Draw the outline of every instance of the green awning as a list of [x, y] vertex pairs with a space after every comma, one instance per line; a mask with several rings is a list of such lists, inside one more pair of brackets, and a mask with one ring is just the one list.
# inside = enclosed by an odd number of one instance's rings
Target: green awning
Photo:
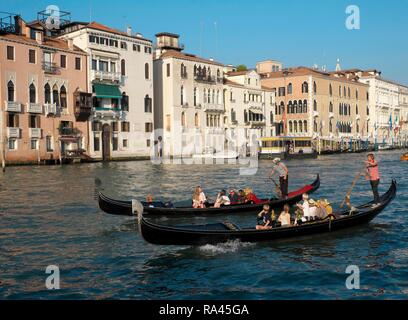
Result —
[[122, 98], [122, 95], [119, 89], [119, 86], [115, 85], [111, 85], [99, 83], [94, 83], [93, 86], [96, 97], [101, 98], [114, 98], [118, 99]]

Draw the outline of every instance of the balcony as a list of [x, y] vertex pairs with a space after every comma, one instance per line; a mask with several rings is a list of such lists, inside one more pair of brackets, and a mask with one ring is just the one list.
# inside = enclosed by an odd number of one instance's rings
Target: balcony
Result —
[[27, 112], [30, 113], [42, 114], [43, 113], [43, 109], [41, 104], [35, 103], [28, 103], [27, 106]]
[[42, 69], [43, 69], [45, 73], [50, 74], [58, 74], [60, 73], [60, 69], [57, 65], [56, 63], [49, 62], [43, 61], [42, 65]]
[[74, 100], [75, 104], [74, 109], [75, 117], [77, 121], [87, 121], [91, 115], [92, 111], [92, 94], [78, 91], [74, 93]]
[[210, 83], [214, 83], [212, 84], [216, 83], [216, 79], [215, 76], [208, 76], [200, 75], [196, 75], [194, 78], [195, 81], [199, 82]]
[[6, 101], [5, 107], [5, 111], [12, 112], [20, 112], [22, 111], [22, 107], [21, 103], [16, 102], [12, 101]]
[[124, 77], [122, 80], [122, 76], [121, 73], [117, 72], [104, 71], [98, 70], [92, 70], [91, 73], [91, 81], [95, 80], [104, 81], [120, 82], [124, 81]]
[[77, 128], [65, 127], [61, 127], [58, 129], [60, 137], [61, 136], [71, 136], [77, 137], [81, 135], [81, 133]]
[[206, 104], [208, 105], [204, 105], [204, 111], [207, 112], [224, 112], [224, 105], [220, 104]]
[[15, 138], [19, 139], [20, 137], [20, 128], [16, 127], [8, 127], [7, 130], [7, 137], [10, 138]]
[[266, 121], [264, 120], [252, 120], [248, 122], [250, 123], [248, 124], [252, 127], [250, 128], [257, 127], [266, 126]]
[[122, 111], [120, 108], [116, 107], [108, 108], [110, 107], [94, 107], [92, 113], [94, 118], [97, 119], [103, 119], [120, 120], [122, 121], [126, 120], [126, 112]]
[[29, 128], [29, 134], [30, 138], [32, 138], [41, 139], [42, 137], [42, 129], [40, 128]]
[[57, 107], [55, 103], [45, 103], [44, 106], [45, 115], [47, 116], [50, 115], [56, 115], [57, 113]]

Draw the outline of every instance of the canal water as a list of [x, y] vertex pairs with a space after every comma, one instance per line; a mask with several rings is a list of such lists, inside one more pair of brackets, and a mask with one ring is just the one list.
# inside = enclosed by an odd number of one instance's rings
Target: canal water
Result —
[[[191, 196], [193, 186], [202, 185], [208, 194], [215, 196], [218, 188], [251, 186], [258, 195], [268, 195], [272, 187], [266, 178], [271, 163], [267, 161], [260, 162], [257, 174], [253, 176], [239, 176], [239, 165], [154, 165], [149, 162], [124, 162], [45, 167], [9, 167], [5, 174], [0, 173], [0, 299], [259, 299], [408, 299], [408, 177], [408, 163], [399, 161], [402, 151], [376, 153], [380, 162], [382, 179], [381, 192], [386, 191], [393, 177], [397, 179], [399, 188], [397, 198], [384, 212], [368, 225], [324, 235], [268, 243], [254, 244], [235, 242], [197, 247], [168, 247], [151, 245], [142, 241], [135, 218], [110, 216], [100, 211], [94, 198], [94, 179], [99, 178], [102, 182], [105, 193], [118, 198], [144, 198], [148, 192], [165, 199], [184, 200]], [[287, 163], [290, 171], [290, 190], [315, 180], [317, 172], [321, 175], [322, 185], [313, 198], [327, 198], [336, 203], [341, 201], [365, 158], [365, 154], [343, 154], [323, 157], [315, 160], [296, 160]], [[224, 217], [158, 219], [163, 224], [203, 223], [226, 219], [243, 226], [254, 225], [256, 218], [250, 215], [230, 216]], [[357, 205], [371, 200], [370, 185], [362, 178], [353, 192], [352, 202]], [[51, 291], [45, 288], [46, 268], [51, 264], [60, 268], [60, 289]], [[348, 275], [345, 270], [350, 264], [360, 268], [360, 290], [348, 290], [345, 285]]]

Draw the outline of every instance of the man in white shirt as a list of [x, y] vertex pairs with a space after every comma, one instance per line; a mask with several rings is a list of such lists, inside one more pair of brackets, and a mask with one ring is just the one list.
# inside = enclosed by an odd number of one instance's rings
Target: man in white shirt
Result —
[[278, 172], [279, 176], [280, 187], [282, 195], [282, 198], [286, 198], [288, 195], [288, 170], [286, 166], [281, 160], [280, 158], [276, 158], [273, 160], [274, 166], [272, 170], [269, 174], [269, 179], [270, 177], [271, 179], [275, 172]]

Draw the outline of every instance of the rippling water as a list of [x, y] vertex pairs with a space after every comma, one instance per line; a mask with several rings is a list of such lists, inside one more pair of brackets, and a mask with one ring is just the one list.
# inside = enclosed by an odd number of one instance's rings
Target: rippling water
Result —
[[[233, 186], [241, 187], [250, 186], [260, 195], [269, 193], [270, 185], [265, 177], [270, 165], [269, 161], [261, 162], [256, 176], [239, 176], [238, 165], [194, 165], [187, 166], [171, 165], [159, 166], [146, 162], [128, 162], [47, 167], [13, 167], [0, 177], [0, 299], [96, 299], [113, 298], [136, 299], [325, 299], [408, 298], [408, 213], [406, 207], [408, 203], [408, 163], [399, 162], [401, 151], [378, 153], [382, 177], [381, 191], [385, 191], [394, 176], [400, 185], [397, 198], [381, 215], [368, 225], [325, 235], [259, 244], [232, 242], [215, 246], [209, 245], [198, 247], [166, 247], [147, 244], [141, 239], [135, 219], [104, 214], [98, 208], [94, 198], [94, 178], [99, 177], [102, 181], [105, 192], [117, 198], [142, 198], [150, 192], [168, 199], [183, 200], [191, 196], [193, 186], [201, 184], [209, 194], [215, 195], [217, 188]], [[319, 159], [288, 162], [291, 189], [312, 181], [317, 173], [321, 173], [322, 185], [315, 197], [325, 197], [335, 202], [341, 201], [365, 158], [364, 154], [326, 156]], [[167, 224], [203, 223], [227, 219], [245, 226], [254, 225], [254, 216], [242, 216], [159, 219], [160, 223]], [[48, 291], [45, 287], [45, 270], [48, 265], [58, 265], [61, 272], [61, 290]], [[361, 272], [361, 289], [352, 291], [345, 289], [347, 265], [358, 265]], [[368, 183], [362, 179], [353, 192], [352, 202], [357, 204], [367, 202], [372, 197]]]

